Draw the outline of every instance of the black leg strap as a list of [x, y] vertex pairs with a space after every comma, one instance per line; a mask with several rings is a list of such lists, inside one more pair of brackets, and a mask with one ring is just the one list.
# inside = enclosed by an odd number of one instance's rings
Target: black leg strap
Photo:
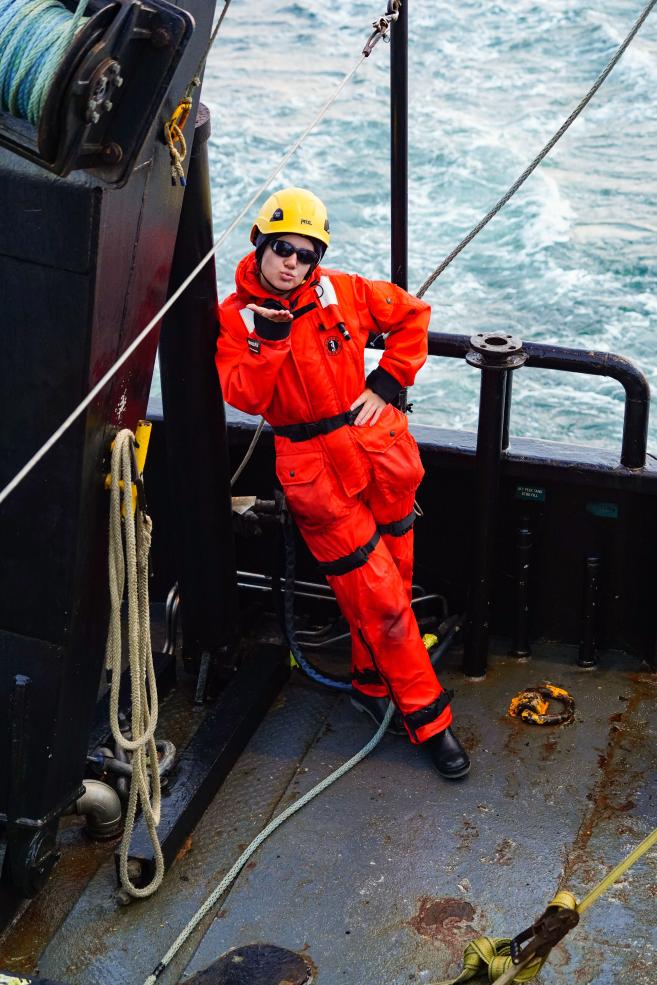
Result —
[[403, 715], [404, 721], [412, 735], [417, 739], [417, 729], [436, 720], [450, 703], [453, 696], [454, 692], [450, 690], [444, 690], [435, 701], [424, 707], [413, 712]]
[[413, 509], [408, 515], [397, 521], [385, 524], [379, 524], [378, 528], [381, 533], [398, 537], [405, 535], [413, 526], [416, 514]]
[[341, 575], [352, 571], [364, 565], [380, 540], [380, 534], [377, 529], [374, 534], [366, 544], [359, 547], [350, 554], [329, 562], [318, 562], [318, 567], [322, 574], [327, 575]]
[[379, 685], [384, 683], [384, 682], [379, 673], [373, 668], [366, 668], [362, 669], [354, 668], [352, 679], [354, 683], [364, 685]]

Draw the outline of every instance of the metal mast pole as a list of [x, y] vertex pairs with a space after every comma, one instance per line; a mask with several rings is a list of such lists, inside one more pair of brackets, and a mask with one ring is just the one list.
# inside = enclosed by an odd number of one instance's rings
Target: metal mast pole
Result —
[[[391, 64], [390, 75], [391, 97], [391, 281], [406, 290], [408, 285], [408, 60], [408, 1], [404, 0], [400, 6], [398, 18], [391, 28]], [[389, 1], [389, 11], [393, 6], [392, 0]]]

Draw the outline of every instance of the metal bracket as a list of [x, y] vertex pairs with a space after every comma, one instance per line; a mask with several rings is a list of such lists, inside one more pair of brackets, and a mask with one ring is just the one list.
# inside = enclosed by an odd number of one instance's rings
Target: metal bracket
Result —
[[400, 0], [389, 0], [386, 14], [373, 22], [373, 30], [364, 47], [362, 53], [365, 57], [369, 57], [377, 43], [381, 40], [389, 40], [388, 35], [391, 25], [399, 18], [399, 10], [401, 5]]
[[[530, 927], [512, 939], [510, 946], [510, 954], [514, 965], [526, 962], [530, 957], [545, 957], [554, 946], [572, 929], [579, 923], [579, 914], [577, 910], [564, 907], [550, 905], [546, 910]], [[527, 945], [522, 950], [520, 945], [527, 941]]]

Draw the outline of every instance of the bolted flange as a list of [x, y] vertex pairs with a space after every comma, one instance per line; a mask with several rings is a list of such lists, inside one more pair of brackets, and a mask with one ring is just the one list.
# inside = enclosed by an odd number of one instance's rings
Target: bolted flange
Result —
[[494, 369], [505, 370], [518, 368], [525, 363], [527, 356], [522, 347], [522, 340], [510, 334], [499, 331], [477, 333], [469, 338], [471, 348], [464, 358], [468, 363], [478, 369]]

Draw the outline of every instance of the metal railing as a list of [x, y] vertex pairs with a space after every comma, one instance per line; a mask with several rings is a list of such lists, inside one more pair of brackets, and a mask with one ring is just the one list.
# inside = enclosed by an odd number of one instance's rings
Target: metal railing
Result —
[[[645, 466], [647, 447], [650, 395], [649, 383], [643, 373], [626, 358], [614, 354], [524, 341], [522, 347], [527, 356], [525, 366], [572, 372], [588, 375], [611, 377], [621, 383], [625, 391], [624, 419], [620, 463], [630, 469], [639, 469]], [[429, 332], [429, 355], [463, 359], [471, 349], [470, 336], [457, 334]], [[509, 442], [509, 423], [511, 403], [511, 371], [507, 371], [503, 449], [507, 449]]]

